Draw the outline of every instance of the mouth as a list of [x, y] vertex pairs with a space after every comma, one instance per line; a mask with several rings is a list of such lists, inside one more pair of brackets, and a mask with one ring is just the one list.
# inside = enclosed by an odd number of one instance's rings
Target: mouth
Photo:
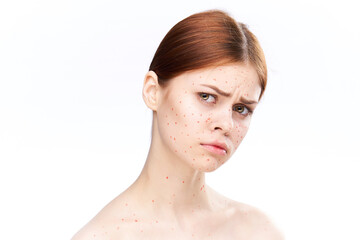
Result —
[[201, 144], [201, 146], [210, 152], [220, 155], [226, 155], [227, 153], [227, 148], [225, 144], [211, 143], [207, 144]]

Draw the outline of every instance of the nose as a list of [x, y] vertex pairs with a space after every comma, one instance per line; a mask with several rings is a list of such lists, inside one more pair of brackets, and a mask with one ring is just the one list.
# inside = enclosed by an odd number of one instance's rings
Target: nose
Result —
[[225, 135], [229, 135], [231, 131], [234, 127], [234, 123], [231, 109], [227, 109], [224, 111], [219, 112], [215, 120], [214, 116], [213, 115], [213, 120], [212, 125], [213, 123], [212, 129], [215, 131], [220, 131]]

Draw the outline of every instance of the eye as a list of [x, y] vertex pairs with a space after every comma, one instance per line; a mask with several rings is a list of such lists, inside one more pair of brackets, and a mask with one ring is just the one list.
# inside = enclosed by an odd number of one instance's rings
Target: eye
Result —
[[199, 95], [201, 99], [208, 103], [215, 103], [216, 98], [217, 97], [210, 94], [204, 93], [200, 93]]
[[233, 110], [236, 111], [242, 115], [246, 116], [252, 113], [253, 112], [246, 107], [247, 106], [241, 105], [236, 105], [238, 106], [235, 106], [234, 105]]

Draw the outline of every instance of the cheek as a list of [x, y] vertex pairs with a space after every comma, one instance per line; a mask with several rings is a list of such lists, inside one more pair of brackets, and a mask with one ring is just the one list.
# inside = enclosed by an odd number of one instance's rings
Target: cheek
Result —
[[173, 151], [178, 152], [188, 153], [192, 148], [191, 143], [199, 131], [198, 125], [202, 121], [193, 110], [190, 103], [189, 105], [184, 98], [172, 99], [166, 106], [164, 106], [159, 113], [158, 118], [159, 128], [161, 132], [162, 138], [168, 142], [170, 141], [170, 147]]
[[235, 126], [235, 130], [233, 136], [232, 134], [233, 141], [235, 148], [236, 150], [244, 138], [248, 130], [249, 126], [249, 124], [248, 123], [244, 123], [240, 122], [242, 123], [237, 123]]

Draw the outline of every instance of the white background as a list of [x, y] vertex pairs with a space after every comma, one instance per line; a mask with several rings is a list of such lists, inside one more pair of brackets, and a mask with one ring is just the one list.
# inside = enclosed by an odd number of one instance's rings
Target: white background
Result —
[[207, 175], [208, 184], [229, 198], [256, 206], [268, 214], [289, 239], [360, 239], [360, 197], [359, 114], [358, 105], [360, 101], [359, 92], [360, 20], [355, 1], [312, 1], [308, 0], [290, 1], [192, 1], [107, 1], [1, 1], [0, 6], [0, 217], [0, 239], [68, 239], [111, 200], [124, 190], [136, 179], [144, 164], [150, 142], [151, 112], [144, 104], [141, 95], [143, 79], [158, 45], [166, 33], [175, 23], [196, 12], [216, 8], [228, 11], [237, 20], [246, 23], [259, 39], [266, 54], [269, 71], [269, 85], [261, 104], [254, 115], [250, 131], [235, 155], [220, 169]]

